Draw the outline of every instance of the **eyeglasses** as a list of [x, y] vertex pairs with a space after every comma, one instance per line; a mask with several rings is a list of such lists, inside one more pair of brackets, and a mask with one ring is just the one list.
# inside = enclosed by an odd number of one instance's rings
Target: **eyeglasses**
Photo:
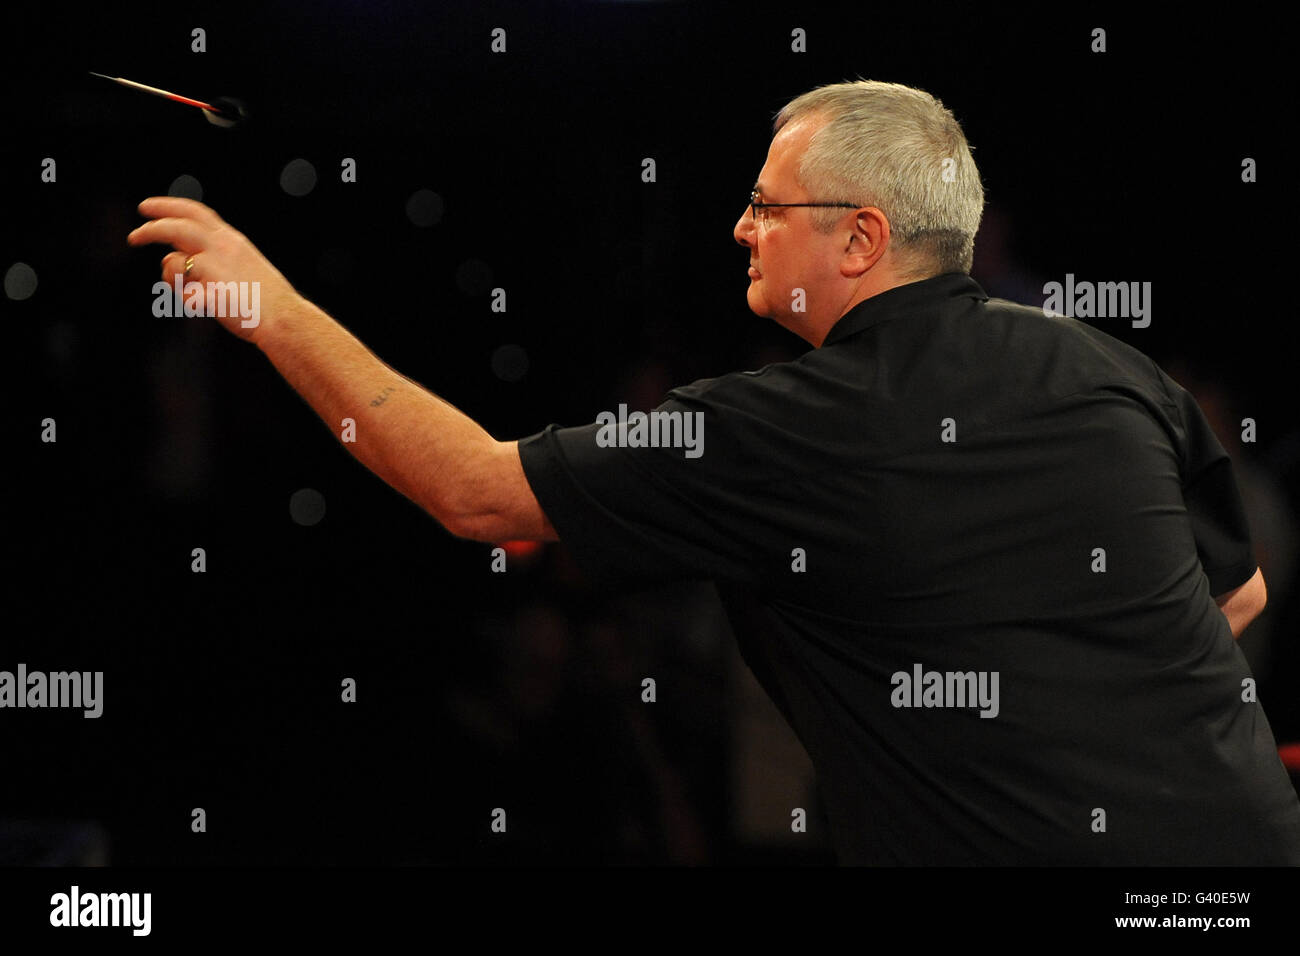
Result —
[[857, 204], [847, 203], [767, 203], [759, 201], [759, 191], [755, 189], [751, 192], [749, 204], [755, 221], [764, 222], [768, 221], [768, 215], [765, 210], [772, 208], [805, 207], [834, 208], [858, 208]]

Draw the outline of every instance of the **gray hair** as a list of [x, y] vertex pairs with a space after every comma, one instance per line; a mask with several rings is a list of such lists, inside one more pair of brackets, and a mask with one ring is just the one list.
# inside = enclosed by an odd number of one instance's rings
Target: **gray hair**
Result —
[[[814, 201], [855, 203], [879, 208], [890, 221], [891, 248], [905, 276], [924, 276], [950, 272], [970, 273], [975, 238], [983, 212], [984, 194], [979, 173], [960, 125], [951, 112], [929, 93], [899, 84], [860, 79], [816, 88], [795, 98], [776, 114], [773, 135], [788, 123], [816, 113], [828, 120], [812, 137], [797, 169], [798, 181]], [[824, 234], [832, 232], [847, 210], [811, 208], [813, 228]]]

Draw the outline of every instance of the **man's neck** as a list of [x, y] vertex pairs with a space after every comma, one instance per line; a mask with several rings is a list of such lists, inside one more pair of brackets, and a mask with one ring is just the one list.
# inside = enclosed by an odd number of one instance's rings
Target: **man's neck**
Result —
[[820, 347], [831, 330], [842, 318], [864, 301], [891, 289], [927, 278], [927, 276], [908, 277], [899, 275], [892, 271], [875, 276], [876, 269], [871, 271], [863, 280], [835, 317], [822, 321], [813, 331], [813, 336], [804, 336], [814, 347]]

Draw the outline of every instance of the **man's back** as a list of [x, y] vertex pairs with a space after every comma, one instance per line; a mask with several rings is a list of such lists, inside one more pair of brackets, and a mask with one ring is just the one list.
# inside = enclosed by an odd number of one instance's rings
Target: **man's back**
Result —
[[[585, 428], [546, 433], [520, 445], [529, 479], [563, 539], [590, 566], [640, 577], [687, 572], [716, 578], [747, 662], [790, 721], [814, 760], [840, 859], [860, 863], [1157, 864], [1300, 863], [1300, 809], [1249, 681], [1249, 669], [1212, 597], [1248, 580], [1256, 566], [1229, 463], [1191, 398], [1140, 353], [1084, 324], [986, 297], [968, 276], [949, 274], [873, 296], [843, 317], [820, 347], [793, 361], [676, 388], [661, 410], [704, 413], [706, 444], [698, 462], [666, 449], [590, 449]], [[589, 504], [552, 505], [576, 486]]]

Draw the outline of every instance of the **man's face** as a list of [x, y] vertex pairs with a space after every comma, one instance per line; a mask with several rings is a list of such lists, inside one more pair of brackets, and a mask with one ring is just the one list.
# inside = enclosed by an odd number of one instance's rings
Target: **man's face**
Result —
[[[838, 276], [835, 246], [838, 234], [824, 235], [813, 230], [810, 208], [766, 209], [766, 221], [756, 221], [748, 206], [733, 230], [735, 239], [750, 250], [750, 284], [747, 294], [748, 305], [758, 315], [771, 318], [798, 335], [811, 318], [831, 309], [832, 283]], [[814, 115], [784, 126], [772, 140], [766, 162], [758, 176], [759, 202], [794, 203], [814, 201], [797, 182], [797, 165], [810, 139], [826, 120]], [[803, 289], [803, 312], [795, 312], [795, 289]]]

